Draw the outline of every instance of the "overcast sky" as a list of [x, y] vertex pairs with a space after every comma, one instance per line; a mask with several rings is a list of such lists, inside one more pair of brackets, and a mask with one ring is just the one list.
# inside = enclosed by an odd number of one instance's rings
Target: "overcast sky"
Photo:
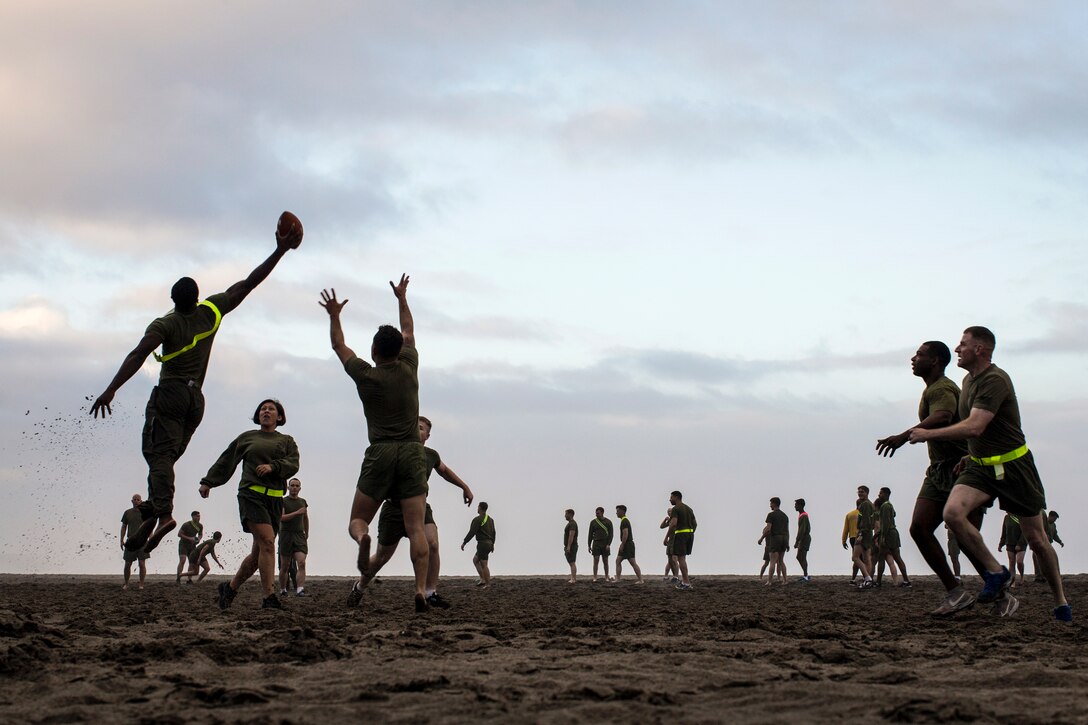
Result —
[[[229, 570], [246, 549], [231, 485], [200, 501], [196, 483], [267, 396], [282, 399], [301, 452], [303, 493], [311, 505], [310, 573], [350, 574], [354, 559], [345, 526], [366, 439], [361, 404], [329, 347], [327, 317], [316, 302], [324, 286], [352, 300], [342, 314], [348, 344], [363, 352], [376, 326], [397, 319], [388, 281], [408, 272], [420, 354], [421, 411], [435, 422], [431, 444], [489, 506], [498, 527], [494, 574], [562, 574], [562, 510], [573, 506], [584, 533], [595, 506], [628, 505], [643, 571], [663, 569], [660, 523], [670, 490], [680, 488], [701, 522], [690, 567], [695, 574], [753, 572], [769, 496], [808, 499], [814, 533], [812, 569], [822, 574], [849, 570], [838, 538], [857, 483], [892, 487], [909, 568], [925, 569], [905, 530], [927, 460], [923, 447], [905, 448], [889, 461], [874, 455], [875, 439], [909, 428], [923, 387], [908, 365], [917, 344], [935, 338], [954, 346], [964, 326], [984, 324], [997, 334], [996, 360], [1016, 383], [1026, 433], [1068, 548], [1059, 551], [1064, 572], [1088, 570], [1088, 538], [1072, 525], [1088, 502], [1079, 458], [1086, 404], [1088, 171], [1088, 6], [1081, 3], [322, 3], [145, 4], [17, 1], [0, 4], [0, 465], [0, 569], [13, 572], [119, 572], [118, 521], [132, 493], [147, 489], [139, 442], [144, 406], [158, 370], [153, 360], [118, 393], [111, 420], [92, 422], [85, 413], [152, 319], [170, 310], [169, 287], [187, 274], [209, 295], [242, 278], [272, 250], [276, 217], [289, 208], [305, 222], [306, 239], [220, 328], [206, 384], [206, 418], [177, 469], [177, 511], [202, 510], [208, 530], [224, 531]], [[436, 475], [431, 500], [444, 542], [443, 573], [470, 574], [471, 556], [457, 548], [474, 512]], [[171, 573], [177, 562], [172, 542], [152, 558], [152, 572]], [[386, 572], [409, 573], [406, 546]], [[996, 548], [999, 515], [983, 531]]]

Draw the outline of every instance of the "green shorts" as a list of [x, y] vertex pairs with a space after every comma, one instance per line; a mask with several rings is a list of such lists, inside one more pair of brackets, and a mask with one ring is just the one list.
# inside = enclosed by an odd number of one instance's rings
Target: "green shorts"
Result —
[[766, 539], [767, 549], [769, 553], [784, 553], [788, 548], [788, 535], [776, 534], [778, 535], [769, 535]]
[[377, 501], [406, 499], [421, 495], [426, 495], [428, 491], [427, 474], [423, 445], [418, 441], [412, 442], [383, 442], [371, 444], [366, 451], [357, 486], [359, 491]]
[[885, 533], [882, 531], [879, 543], [881, 549], [886, 552], [890, 552], [897, 550], [901, 547], [901, 539], [897, 528]]
[[274, 534], [278, 534], [283, 510], [283, 502], [282, 498], [259, 493], [246, 488], [238, 490], [239, 513], [243, 531], [251, 533], [251, 524], [266, 524], [272, 527]]
[[954, 460], [938, 461], [931, 464], [927, 467], [922, 485], [916, 498], [929, 500], [945, 504], [955, 482], [955, 477], [952, 472], [954, 468], [958, 463], [959, 459]]
[[1045, 492], [1034, 462], [1033, 455], [1030, 451], [1022, 457], [1004, 464], [1004, 478], [998, 481], [995, 476], [995, 467], [978, 464], [973, 461], [969, 462], [956, 480], [954, 485], [965, 485], [981, 491], [997, 499], [1001, 509], [1013, 515], [1030, 517], [1038, 515], [1041, 510], [1046, 508]]
[[487, 540], [477, 540], [475, 557], [481, 561], [487, 561], [491, 552], [494, 550], [494, 543]]
[[564, 553], [567, 563], [575, 563], [577, 559], [577, 546], [568, 551], [565, 547], [564, 549]]
[[617, 561], [628, 560], [633, 560], [635, 557], [635, 543], [629, 540], [625, 545], [620, 547], [616, 556]]
[[960, 547], [956, 538], [953, 532], [949, 529], [947, 537], [947, 549], [949, 557], [958, 557], [960, 553]]
[[674, 545], [672, 540], [670, 539], [668, 543], [665, 544], [667, 558], [668, 557], [671, 559], [674, 553]]
[[289, 557], [296, 553], [308, 554], [307, 537], [305, 532], [301, 531], [297, 531], [287, 532], [281, 531], [279, 538], [278, 551], [280, 557]]
[[692, 553], [694, 533], [674, 533], [672, 542], [673, 544], [673, 555], [679, 557], [686, 557]]
[[854, 546], [859, 546], [864, 550], [869, 550], [873, 549], [873, 545], [874, 543], [872, 530], [867, 530], [863, 531], [859, 531], [859, 535], [854, 540]]
[[765, 562], [769, 562], [770, 558], [769, 544], [765, 538], [764, 542], [763, 561]]
[[810, 549], [811, 543], [811, 535], [804, 537], [800, 540], [796, 542], [795, 550], [799, 553], [806, 552]]
[[178, 555], [187, 557], [196, 549], [196, 545], [185, 539], [179, 539], [178, 550]]
[[608, 556], [609, 544], [602, 540], [595, 540], [590, 543], [590, 550], [592, 555], [597, 556]]
[[[383, 504], [379, 514], [378, 529], [378, 543], [384, 546], [394, 546], [403, 538], [407, 538], [407, 531], [404, 525], [403, 512], [398, 501], [387, 501]], [[424, 525], [435, 524], [432, 509], [428, 503], [425, 507]]]
[[125, 549], [123, 553], [123, 558], [126, 563], [130, 563], [137, 560], [142, 561], [146, 560], [151, 556], [142, 548], [137, 551], [132, 551]]

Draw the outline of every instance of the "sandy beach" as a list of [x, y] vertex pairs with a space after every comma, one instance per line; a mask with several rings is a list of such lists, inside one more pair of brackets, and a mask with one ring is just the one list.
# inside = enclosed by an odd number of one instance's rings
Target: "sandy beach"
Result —
[[[841, 576], [768, 588], [749, 578], [696, 576], [692, 592], [678, 592], [657, 581], [566, 585], [561, 578], [497, 578], [491, 589], [477, 589], [471, 579], [447, 579], [442, 590], [454, 608], [417, 615], [411, 611], [410, 583], [402, 579], [382, 579], [356, 611], [344, 608], [347, 579], [313, 578], [311, 598], [289, 598], [286, 612], [261, 611], [256, 586], [246, 585], [229, 611], [220, 613], [214, 601], [215, 578], [187, 587], [156, 576], [143, 591], [121, 591], [118, 578], [2, 575], [0, 579], [0, 722], [238, 722], [455, 721], [512, 719], [545, 722], [838, 722], [842, 721], [1088, 723], [1088, 656], [1084, 626], [1059, 626], [1050, 619], [1049, 592], [1043, 584], [1028, 584], [1014, 620], [996, 620], [979, 607], [936, 622], [924, 614], [940, 595], [933, 577], [919, 577], [913, 589], [854, 591]], [[1067, 578], [1074, 604], [1088, 595], [1088, 575]]]

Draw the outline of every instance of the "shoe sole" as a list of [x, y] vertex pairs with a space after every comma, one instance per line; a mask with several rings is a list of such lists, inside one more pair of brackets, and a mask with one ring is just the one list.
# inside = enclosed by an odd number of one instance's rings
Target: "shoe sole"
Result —
[[357, 582], [353, 587], [347, 599], [347, 606], [350, 608], [354, 608], [359, 605], [363, 597], [363, 589], [359, 587]]

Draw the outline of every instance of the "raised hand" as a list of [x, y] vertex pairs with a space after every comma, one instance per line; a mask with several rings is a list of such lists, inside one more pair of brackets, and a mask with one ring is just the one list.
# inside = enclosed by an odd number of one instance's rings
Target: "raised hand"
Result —
[[343, 307], [347, 304], [349, 300], [338, 301], [336, 297], [336, 293], [333, 287], [330, 292], [323, 289], [321, 293], [322, 300], [318, 304], [325, 308], [327, 312], [330, 316], [337, 316]]
[[394, 284], [391, 280], [389, 283], [395, 295], [399, 299], [404, 299], [406, 295], [406, 290], [410, 279], [408, 275], [402, 274], [399, 284], [394, 285]]

